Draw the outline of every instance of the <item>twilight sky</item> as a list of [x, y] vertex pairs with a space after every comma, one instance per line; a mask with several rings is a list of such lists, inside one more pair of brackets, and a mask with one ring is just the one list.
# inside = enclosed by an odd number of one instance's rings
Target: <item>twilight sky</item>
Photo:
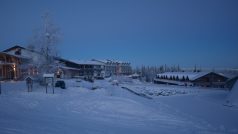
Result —
[[89, 59], [93, 58], [102, 59], [117, 59], [129, 61], [135, 66], [144, 65], [179, 65], [185, 67], [192, 67], [196, 64], [198, 66], [211, 68], [216, 67], [222, 68], [227, 67], [233, 67], [238, 68], [238, 0], [86, 0], [84, 1], [75, 0], [0, 0], [0, 51], [17, 44], [24, 46], [28, 44], [32, 34], [32, 31], [42, 25], [41, 17], [46, 11], [50, 12], [56, 25], [60, 26], [63, 38], [59, 45], [60, 55], [68, 59]]

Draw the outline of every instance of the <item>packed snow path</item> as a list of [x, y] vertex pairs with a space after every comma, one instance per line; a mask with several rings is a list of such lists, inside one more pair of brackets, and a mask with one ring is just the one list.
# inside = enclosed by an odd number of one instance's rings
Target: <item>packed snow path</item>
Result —
[[[190, 95], [156, 98], [151, 100], [135, 95], [128, 91], [123, 89], [119, 86], [114, 86], [109, 82], [104, 80], [93, 83], [84, 82], [78, 83], [73, 80], [67, 80], [67, 89], [65, 90], [56, 88], [56, 94], [45, 94], [44, 88], [36, 85], [31, 93], [26, 92], [25, 83], [23, 82], [10, 82], [3, 84], [3, 93], [0, 97], [0, 134], [56, 134], [76, 134], [80, 133], [87, 134], [119, 134], [124, 133], [133, 134], [156, 134], [160, 133], [167, 134], [189, 134], [193, 133], [198, 134], [218, 134], [237, 133], [237, 109], [229, 109], [226, 107], [217, 106], [217, 103], [213, 104], [211, 100], [208, 105], [200, 105], [201, 101], [205, 103], [207, 101], [201, 100], [199, 96]], [[221, 119], [227, 118], [231, 123], [226, 126], [228, 121], [223, 122], [218, 119], [204, 118], [204, 108], [208, 106], [214, 108], [214, 110], [219, 109], [224, 113], [224, 117]], [[93, 86], [98, 88], [95, 90], [90, 90]], [[224, 95], [225, 93], [215, 92], [219, 95]], [[199, 104], [198, 108], [194, 109], [197, 103]], [[206, 111], [212, 112], [212, 110], [205, 110]], [[192, 100], [192, 104], [188, 102]], [[218, 124], [215, 123], [219, 120]]]

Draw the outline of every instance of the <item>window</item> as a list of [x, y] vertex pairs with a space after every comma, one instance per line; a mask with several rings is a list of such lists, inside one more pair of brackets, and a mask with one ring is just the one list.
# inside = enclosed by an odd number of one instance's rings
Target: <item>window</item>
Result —
[[15, 55], [21, 55], [21, 49], [17, 49], [15, 52]]

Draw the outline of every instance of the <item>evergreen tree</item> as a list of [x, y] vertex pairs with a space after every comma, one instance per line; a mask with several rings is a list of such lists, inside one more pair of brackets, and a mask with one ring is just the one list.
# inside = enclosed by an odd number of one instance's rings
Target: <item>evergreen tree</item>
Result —
[[189, 77], [187, 75], [186, 80], [187, 81], [189, 81]]
[[183, 81], [185, 81], [185, 77], [183, 75], [182, 80]]
[[173, 80], [176, 80], [175, 76], [173, 76]]
[[169, 79], [172, 80], [173, 79], [171, 75]]
[[197, 68], [195, 64], [194, 71], [192, 72], [197, 72]]

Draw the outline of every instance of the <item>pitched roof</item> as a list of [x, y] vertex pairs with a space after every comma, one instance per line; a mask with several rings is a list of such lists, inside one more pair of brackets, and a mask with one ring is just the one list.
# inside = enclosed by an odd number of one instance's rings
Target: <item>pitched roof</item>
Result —
[[34, 50], [33, 50], [23, 47], [19, 45], [15, 45], [15, 46], [9, 48], [3, 51], [3, 52], [7, 52], [6, 53], [12, 50], [19, 49], [17, 48], [22, 49], [32, 52], [42, 55], [43, 54], [38, 51]]
[[10, 56], [23, 59], [28, 59], [30, 58], [20, 55], [16, 55], [5, 52], [0, 52], [0, 54], [4, 54]]
[[[167, 76], [168, 78], [171, 77], [177, 77], [177, 75], [179, 79], [183, 79], [183, 77], [186, 78], [188, 77], [190, 81], [191, 80], [192, 81], [202, 77], [208, 74], [213, 73], [215, 72], [164, 72], [166, 73], [157, 74], [157, 76]], [[216, 74], [227, 78], [227, 77], [220, 73], [214, 73]]]
[[16, 45], [14, 46], [9, 48], [3, 51], [4, 52], [8, 52], [15, 49], [19, 48], [22, 49], [27, 49], [23, 47], [18, 45]]

